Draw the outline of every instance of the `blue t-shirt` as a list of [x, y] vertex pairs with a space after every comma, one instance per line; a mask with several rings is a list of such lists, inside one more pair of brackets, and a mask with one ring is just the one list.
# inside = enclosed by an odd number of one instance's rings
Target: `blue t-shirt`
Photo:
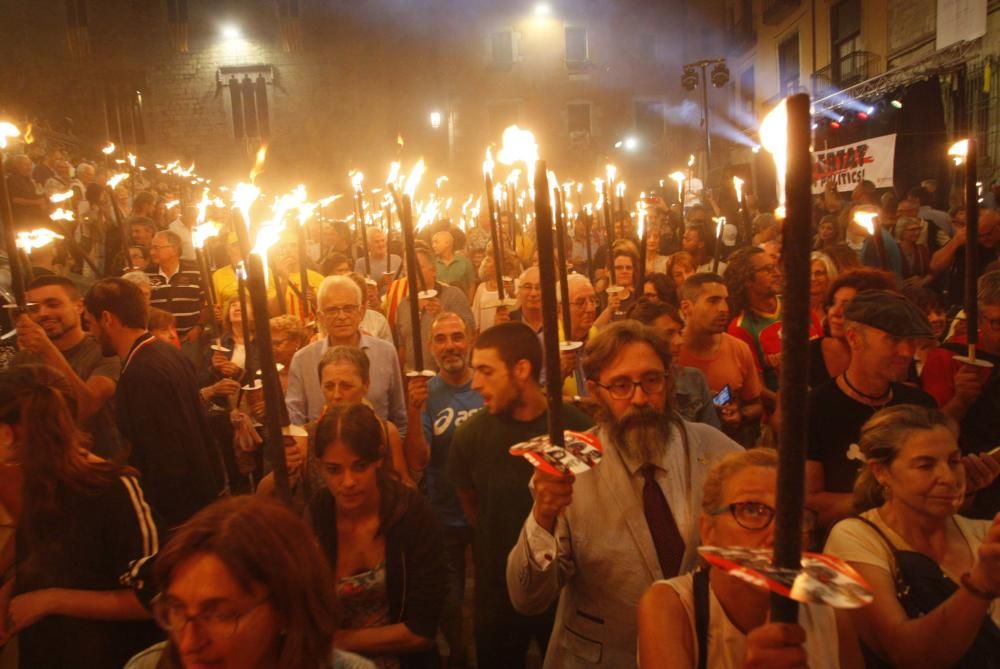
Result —
[[464, 527], [467, 523], [454, 488], [445, 471], [450, 445], [455, 428], [484, 405], [480, 392], [471, 389], [471, 381], [460, 386], [453, 386], [436, 375], [428, 383], [429, 396], [422, 416], [424, 436], [431, 449], [430, 463], [424, 473], [423, 481], [428, 499], [438, 520], [443, 526]]

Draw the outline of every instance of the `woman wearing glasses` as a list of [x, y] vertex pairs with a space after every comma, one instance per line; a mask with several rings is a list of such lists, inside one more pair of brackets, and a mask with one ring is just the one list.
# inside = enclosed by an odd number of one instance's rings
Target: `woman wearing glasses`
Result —
[[[768, 623], [770, 593], [712, 567], [654, 584], [645, 594], [639, 605], [639, 658], [642, 669], [768, 667], [855, 668], [864, 667], [857, 640], [846, 616], [829, 608], [816, 605], [800, 605], [799, 626]], [[777, 459], [775, 450], [761, 448], [728, 455], [712, 468], [705, 479], [700, 522], [702, 544], [724, 547], [768, 548], [773, 545]], [[699, 630], [698, 618], [707, 611], [707, 623]]]
[[0, 373], [0, 467], [18, 469], [23, 480], [21, 515], [18, 520], [13, 578], [0, 585], [0, 648], [17, 635], [20, 667], [35, 669], [71, 667], [119, 668], [130, 656], [159, 637], [133, 590], [126, 586], [135, 576], [134, 568], [158, 550], [159, 532], [135, 472], [88, 453], [89, 440], [74, 423], [75, 403], [67, 381], [56, 371], [44, 366], [20, 366]]
[[318, 461], [325, 486], [310, 506], [312, 524], [335, 575], [335, 585], [341, 610], [337, 646], [372, 658], [380, 669], [428, 669], [441, 666], [434, 642], [447, 588], [442, 533], [427, 502], [416, 490], [402, 484], [394, 473], [382, 466], [389, 450], [381, 423], [371, 408], [361, 404], [330, 404], [316, 429], [313, 454]]
[[336, 620], [336, 604], [331, 573], [306, 524], [278, 502], [242, 495], [208, 506], [180, 527], [157, 557], [154, 569], [160, 592], [153, 605], [155, 619], [170, 638], [137, 654], [125, 669], [192, 669], [204, 667], [225, 667], [231, 669], [373, 669], [373, 665], [362, 658], [333, 649]]
[[875, 596], [871, 605], [849, 612], [864, 644], [871, 653], [869, 667], [1000, 667], [1000, 608], [995, 603], [1000, 594], [1000, 520], [973, 520], [957, 515], [967, 494], [967, 470], [958, 445], [956, 424], [938, 410], [912, 405], [897, 405], [878, 412], [862, 427], [858, 449], [866, 464], [855, 486], [855, 505], [862, 515], [838, 523], [831, 531], [825, 550], [851, 564], [872, 586]]

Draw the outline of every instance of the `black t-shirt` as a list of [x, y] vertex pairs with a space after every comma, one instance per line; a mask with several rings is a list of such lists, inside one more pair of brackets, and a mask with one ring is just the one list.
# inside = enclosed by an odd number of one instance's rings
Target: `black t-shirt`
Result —
[[[511, 446], [547, 432], [547, 412], [528, 422], [517, 421], [506, 415], [492, 415], [485, 409], [480, 409], [456, 429], [453, 437], [446, 471], [458, 491], [475, 490], [478, 514], [474, 543], [477, 608], [486, 607], [497, 612], [514, 613], [506, 585], [506, 568], [507, 556], [517, 541], [524, 522], [531, 510], [533, 502], [528, 485], [533, 473], [533, 466], [522, 457], [514, 457], [508, 452]], [[592, 425], [591, 419], [571, 405], [563, 404], [563, 416], [566, 429], [583, 431]]]
[[[848, 448], [859, 439], [861, 427], [877, 412], [877, 408], [856, 401], [845, 394], [837, 384], [836, 378], [831, 380], [811, 390], [808, 399], [808, 459], [820, 462], [824, 468], [824, 488], [826, 492], [846, 493], [851, 492], [861, 465], [859, 461], [847, 458]], [[892, 398], [886, 406], [905, 404], [914, 404], [936, 409], [936, 402], [929, 394], [918, 388], [898, 383], [892, 383]]]
[[118, 427], [131, 446], [128, 463], [141, 472], [144, 488], [153, 507], [163, 518], [168, 528], [173, 528], [216, 499], [222, 488], [221, 461], [198, 395], [198, 384], [193, 366], [178, 349], [147, 333], [138, 338], [126, 360], [116, 392]]
[[831, 379], [822, 351], [822, 343], [825, 337], [811, 339], [808, 344], [809, 352], [809, 376], [808, 383], [810, 388], [815, 388], [825, 383]]
[[[157, 520], [143, 500], [142, 489], [135, 478], [123, 476], [103, 488], [86, 494], [57, 486], [58, 510], [44, 516], [44, 532], [38, 545], [29, 545], [23, 527], [18, 529], [16, 566], [15, 595], [49, 588], [61, 588], [103, 591], [116, 590], [131, 585], [135, 566], [158, 550], [160, 537]], [[133, 655], [163, 637], [152, 621], [105, 621], [53, 615], [44, 618], [19, 633], [20, 666], [35, 669], [64, 669], [68, 667], [120, 668]]]

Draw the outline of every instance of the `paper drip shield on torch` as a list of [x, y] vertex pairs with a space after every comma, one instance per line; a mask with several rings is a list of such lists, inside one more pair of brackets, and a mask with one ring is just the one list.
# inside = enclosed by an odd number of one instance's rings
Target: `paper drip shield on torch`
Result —
[[438, 294], [436, 290], [432, 289], [427, 290], [419, 291], [418, 295], [418, 299], [423, 300], [427, 300], [435, 298]]
[[412, 370], [406, 372], [404, 376], [408, 378], [417, 378], [421, 377], [428, 378], [432, 378], [436, 376], [436, 372], [429, 370], [422, 370], [420, 371]]
[[987, 369], [991, 369], [995, 366], [992, 362], [979, 358], [972, 359], [971, 357], [964, 355], [954, 355], [953, 360], [961, 363]]
[[871, 586], [849, 565], [839, 558], [830, 555], [802, 552], [800, 570], [775, 567], [772, 562], [772, 552], [768, 549], [702, 546], [697, 551], [711, 565], [758, 588], [766, 590], [801, 603], [824, 605], [839, 609], [856, 609], [871, 603], [874, 598]]
[[583, 347], [583, 342], [577, 341], [564, 341], [559, 343], [559, 347], [561, 352], [571, 352], [579, 349]]
[[213, 344], [210, 346], [211, 350], [223, 353], [229, 353], [233, 350], [225, 347], [220, 344]]
[[510, 447], [509, 451], [512, 456], [523, 457], [539, 470], [552, 476], [565, 477], [581, 474], [597, 466], [603, 457], [603, 445], [595, 434], [565, 431], [564, 436], [565, 446], [552, 445], [550, 435], [541, 435]]
[[497, 298], [490, 300], [483, 301], [483, 308], [488, 309], [494, 309], [504, 307], [512, 308], [518, 305], [516, 298], [506, 297], [502, 300]]

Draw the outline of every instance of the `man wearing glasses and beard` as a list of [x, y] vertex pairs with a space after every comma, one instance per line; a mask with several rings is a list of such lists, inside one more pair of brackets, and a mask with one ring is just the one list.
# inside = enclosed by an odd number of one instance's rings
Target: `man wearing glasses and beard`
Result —
[[532, 480], [535, 503], [507, 560], [507, 586], [516, 610], [525, 615], [539, 612], [561, 597], [544, 667], [636, 667], [636, 607], [643, 593], [653, 582], [692, 570], [697, 560], [698, 518], [705, 474], [714, 462], [742, 447], [711, 426], [684, 421], [671, 405], [670, 346], [655, 330], [631, 320], [612, 324], [587, 344], [584, 366], [588, 387], [599, 407], [596, 432], [604, 447], [604, 458], [593, 470], [576, 476], [553, 477], [536, 470]]

